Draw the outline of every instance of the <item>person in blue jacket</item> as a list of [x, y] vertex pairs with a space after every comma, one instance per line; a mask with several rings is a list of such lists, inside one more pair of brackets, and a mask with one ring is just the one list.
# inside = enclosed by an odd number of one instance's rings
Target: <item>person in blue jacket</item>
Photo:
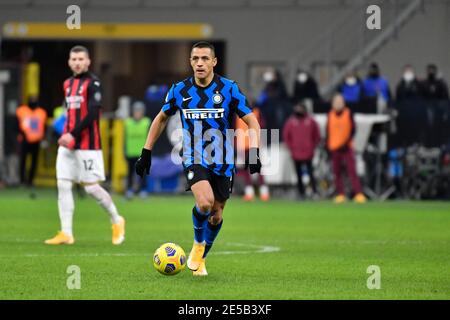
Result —
[[376, 98], [380, 97], [384, 99], [388, 103], [391, 99], [391, 94], [389, 85], [388, 81], [385, 77], [381, 76], [379, 66], [375, 63], [371, 63], [369, 67], [368, 73], [367, 77], [363, 80], [363, 92], [366, 97], [372, 97]]

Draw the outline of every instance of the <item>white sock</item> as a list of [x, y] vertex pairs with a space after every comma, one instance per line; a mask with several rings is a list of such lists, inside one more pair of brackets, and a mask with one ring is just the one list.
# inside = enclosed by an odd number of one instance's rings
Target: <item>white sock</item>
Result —
[[74, 201], [72, 192], [72, 188], [73, 184], [71, 181], [59, 179], [57, 180], [58, 196], [58, 204], [59, 214], [61, 225], [61, 229], [66, 235], [73, 236], [72, 229], [72, 224], [74, 209]]
[[105, 210], [109, 214], [111, 223], [116, 224], [120, 222], [121, 220], [116, 207], [113, 202], [111, 197], [108, 192], [104, 189], [98, 184], [88, 185], [84, 187], [86, 192], [94, 198]]
[[246, 196], [254, 197], [255, 193], [254, 187], [252, 185], [248, 185], [247, 187], [246, 185], [244, 192]]
[[261, 185], [260, 188], [260, 195], [263, 196], [269, 196], [269, 189], [267, 185]]

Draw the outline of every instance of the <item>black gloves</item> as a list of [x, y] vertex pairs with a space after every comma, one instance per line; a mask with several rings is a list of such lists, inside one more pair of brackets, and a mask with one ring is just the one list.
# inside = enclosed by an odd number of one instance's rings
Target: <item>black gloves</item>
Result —
[[141, 155], [138, 159], [136, 163], [135, 168], [136, 174], [143, 178], [144, 176], [149, 174], [151, 165], [151, 150], [150, 150], [143, 148], [142, 151]]
[[248, 160], [247, 165], [245, 166], [249, 168], [250, 174], [259, 173], [260, 173], [261, 169], [261, 164], [259, 154], [259, 148], [251, 148], [249, 149]]

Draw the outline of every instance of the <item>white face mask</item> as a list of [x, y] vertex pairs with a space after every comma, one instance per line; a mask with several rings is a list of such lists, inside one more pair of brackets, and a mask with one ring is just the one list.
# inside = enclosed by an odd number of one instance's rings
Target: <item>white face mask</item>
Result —
[[299, 73], [297, 78], [300, 83], [305, 83], [307, 81], [308, 77], [308, 75], [306, 73], [302, 72], [303, 73]]
[[407, 82], [409, 82], [413, 80], [415, 76], [413, 72], [411, 71], [406, 71], [405, 73], [404, 71], [403, 79]]
[[269, 71], [266, 71], [263, 75], [263, 80], [266, 82], [272, 82], [274, 79], [275, 78], [273, 72]]
[[345, 81], [347, 85], [351, 86], [355, 85], [357, 81], [355, 77], [347, 77]]

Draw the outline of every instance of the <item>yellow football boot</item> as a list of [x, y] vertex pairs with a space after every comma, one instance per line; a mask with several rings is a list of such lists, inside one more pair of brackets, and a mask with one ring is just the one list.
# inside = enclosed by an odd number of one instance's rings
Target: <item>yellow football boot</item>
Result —
[[198, 269], [195, 271], [193, 271], [193, 275], [196, 276], [207, 276], [208, 274], [206, 269], [205, 260], [206, 259], [202, 258]]
[[341, 194], [337, 195], [334, 199], [334, 203], [338, 204], [343, 203], [347, 200], [346, 199], [345, 195]]
[[192, 271], [197, 271], [200, 267], [203, 259], [204, 262], [203, 256], [205, 249], [205, 243], [198, 243], [194, 242], [193, 246], [188, 258], [187, 263], [187, 267]]
[[46, 240], [45, 239], [45, 244], [52, 245], [57, 245], [66, 244], [70, 245], [74, 243], [75, 241], [73, 236], [70, 236], [66, 234], [62, 231], [59, 231], [56, 236], [50, 239]]
[[122, 217], [120, 217], [120, 222], [112, 225], [112, 243], [115, 245], [119, 245], [123, 243], [125, 239], [125, 219]]
[[366, 203], [367, 201], [367, 199], [363, 193], [360, 193], [356, 194], [354, 198], [353, 197], [354, 202], [359, 203]]

